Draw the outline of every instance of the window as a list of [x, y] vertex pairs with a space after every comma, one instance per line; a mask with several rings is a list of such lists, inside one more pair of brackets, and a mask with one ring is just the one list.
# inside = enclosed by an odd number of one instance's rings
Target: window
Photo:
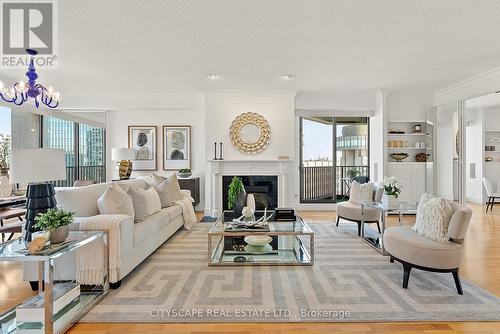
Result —
[[368, 118], [364, 117], [302, 117], [300, 121], [301, 158], [300, 169], [300, 199], [302, 203], [333, 203], [348, 199], [351, 180], [355, 177], [362, 181], [368, 181], [369, 170], [368, 151], [369, 147], [368, 134]]
[[66, 150], [66, 161], [67, 179], [62, 181], [55, 181], [56, 186], [72, 186], [75, 180], [94, 180], [97, 182], [105, 182], [106, 177], [105, 170], [105, 130], [101, 128], [81, 123], [77, 123], [67, 120], [51, 116], [45, 116], [42, 121], [42, 144], [44, 148], [53, 148]]
[[8, 108], [0, 106], [0, 176], [8, 172], [10, 161], [11, 139], [11, 110]]

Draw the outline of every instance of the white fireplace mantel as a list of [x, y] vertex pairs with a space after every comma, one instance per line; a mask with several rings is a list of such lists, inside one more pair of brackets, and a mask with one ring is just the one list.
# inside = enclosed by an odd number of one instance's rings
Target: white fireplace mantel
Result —
[[216, 217], [219, 215], [222, 209], [222, 177], [225, 175], [239, 175], [243, 176], [252, 175], [272, 175], [278, 177], [278, 206], [283, 207], [288, 206], [287, 200], [287, 196], [289, 184], [288, 177], [291, 171], [292, 164], [290, 163], [294, 160], [268, 160], [246, 159], [244, 160], [208, 160], [208, 169], [206, 173], [207, 186], [206, 197], [205, 215]]

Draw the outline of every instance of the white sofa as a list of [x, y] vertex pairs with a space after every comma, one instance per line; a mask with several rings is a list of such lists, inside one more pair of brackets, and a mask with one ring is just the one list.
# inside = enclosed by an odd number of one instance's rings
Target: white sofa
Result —
[[[71, 226], [71, 230], [82, 230], [78, 223], [84, 220], [103, 221], [119, 225], [121, 245], [121, 265], [115, 269], [109, 278], [113, 287], [119, 287], [121, 280], [179, 229], [184, 223], [181, 206], [177, 204], [173, 206], [164, 208], [157, 212], [147, 217], [141, 223], [134, 223], [134, 218], [127, 215], [100, 215], [97, 205], [97, 200], [107, 188], [108, 183], [103, 183], [83, 187], [63, 189], [56, 191], [57, 207], [68, 211], [75, 212], [75, 221]], [[54, 276], [56, 280], [66, 280], [75, 279], [76, 268], [75, 253], [73, 252], [56, 260], [54, 270]], [[37, 266], [33, 263], [25, 263], [23, 270], [24, 281], [37, 281]], [[124, 180], [118, 183], [127, 183], [134, 186], [143, 188], [147, 185], [145, 179]], [[190, 196], [190, 191], [182, 190], [184, 196]]]

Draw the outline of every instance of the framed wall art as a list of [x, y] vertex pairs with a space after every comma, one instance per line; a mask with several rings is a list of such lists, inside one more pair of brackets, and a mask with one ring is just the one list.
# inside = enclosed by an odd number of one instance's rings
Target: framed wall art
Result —
[[163, 127], [163, 170], [176, 170], [188, 168], [191, 168], [191, 127], [188, 125], [167, 125]]
[[144, 126], [132, 125], [128, 127], [128, 142], [129, 148], [133, 148], [135, 151], [135, 160], [133, 160], [133, 170], [142, 171], [157, 170], [157, 126]]

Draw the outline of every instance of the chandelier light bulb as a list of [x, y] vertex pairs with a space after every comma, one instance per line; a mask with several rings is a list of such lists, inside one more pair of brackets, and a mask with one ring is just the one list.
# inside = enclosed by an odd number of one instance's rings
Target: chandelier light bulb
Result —
[[4, 85], [2, 81], [0, 81], [0, 90], [1, 92], [4, 88]]

